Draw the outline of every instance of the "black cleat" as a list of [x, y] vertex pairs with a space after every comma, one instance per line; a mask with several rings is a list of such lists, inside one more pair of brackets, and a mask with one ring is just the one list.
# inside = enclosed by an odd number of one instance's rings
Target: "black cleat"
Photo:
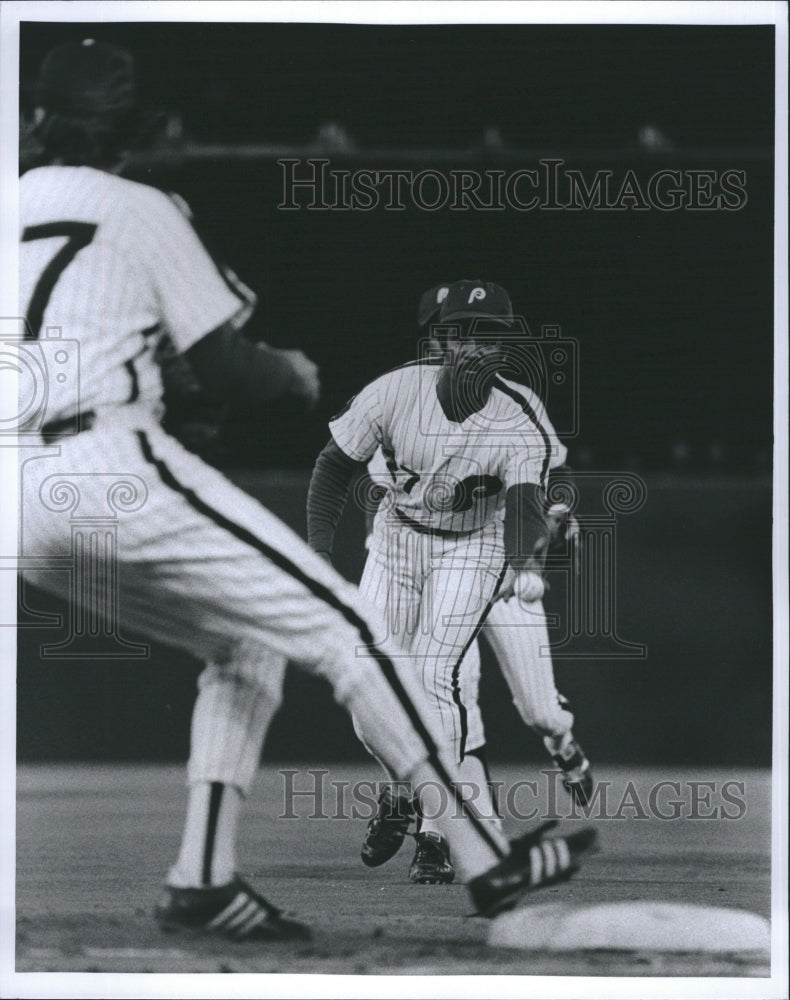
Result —
[[561, 752], [552, 754], [552, 759], [563, 772], [562, 783], [576, 804], [580, 806], [585, 806], [589, 804], [593, 791], [593, 779], [590, 767], [590, 763], [581, 747], [575, 740], [571, 739]]
[[394, 796], [388, 786], [379, 795], [379, 803], [376, 815], [370, 820], [361, 851], [361, 858], [366, 867], [376, 867], [382, 865], [396, 854], [402, 845], [410, 824], [415, 817], [415, 811], [410, 799], [403, 795]]
[[478, 915], [492, 917], [513, 907], [526, 892], [569, 879], [578, 868], [578, 857], [592, 846], [598, 834], [592, 827], [586, 827], [578, 832], [562, 837], [544, 838], [544, 834], [557, 824], [553, 821], [511, 842], [511, 851], [508, 856], [488, 871], [472, 880], [468, 885]]
[[182, 888], [165, 886], [165, 893], [155, 909], [155, 917], [161, 929], [168, 932], [185, 929], [241, 941], [283, 941], [308, 940], [312, 937], [309, 928], [302, 924], [282, 917], [280, 910], [268, 902], [237, 876], [231, 883], [220, 887], [198, 888]]
[[416, 884], [447, 884], [452, 883], [455, 877], [455, 870], [450, 861], [449, 847], [446, 841], [437, 833], [416, 833], [415, 838], [417, 845], [415, 854], [409, 872], [409, 879]]

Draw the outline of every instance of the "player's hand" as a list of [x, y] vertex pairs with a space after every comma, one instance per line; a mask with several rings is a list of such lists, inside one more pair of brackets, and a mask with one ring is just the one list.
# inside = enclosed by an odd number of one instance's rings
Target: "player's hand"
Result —
[[292, 390], [293, 394], [305, 400], [309, 410], [314, 407], [320, 397], [320, 382], [318, 366], [299, 349], [284, 349], [282, 352], [291, 365], [292, 371]]
[[509, 601], [514, 595], [514, 589], [516, 578], [516, 573], [512, 567], [508, 565], [501, 585], [495, 597], [496, 602], [501, 600], [505, 602]]
[[561, 556], [570, 555], [573, 572], [578, 575], [581, 571], [581, 532], [578, 520], [565, 508], [557, 506], [550, 508], [546, 515], [546, 521], [549, 531], [549, 553]]

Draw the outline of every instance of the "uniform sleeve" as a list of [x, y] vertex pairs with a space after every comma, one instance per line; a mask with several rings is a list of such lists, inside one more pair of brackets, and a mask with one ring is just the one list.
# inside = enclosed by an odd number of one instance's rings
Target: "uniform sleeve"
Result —
[[340, 413], [330, 421], [329, 428], [335, 442], [347, 456], [357, 461], [366, 462], [372, 457], [382, 440], [382, 410], [380, 398], [380, 379], [365, 387], [359, 394], [351, 399]]
[[521, 484], [529, 483], [545, 488], [550, 451], [537, 429], [533, 428], [512, 437], [509, 442], [506, 451], [505, 464], [503, 477], [506, 489]]
[[505, 390], [520, 408], [507, 442], [504, 476], [507, 487], [530, 482], [545, 489], [549, 470], [564, 464], [568, 451], [559, 440], [540, 399], [531, 389], [503, 380]]
[[525, 394], [532, 404], [537, 419], [536, 423], [542, 428], [548, 438], [551, 449], [549, 468], [554, 469], [564, 464], [567, 458], [567, 447], [559, 440], [542, 402], [536, 394], [527, 389]]
[[226, 279], [183, 212], [165, 195], [157, 191], [148, 206], [150, 213], [145, 222], [145, 263], [151, 275], [163, 321], [178, 351], [183, 353], [210, 331], [226, 323], [237, 325], [240, 317], [246, 317], [250, 310], [250, 303], [241, 291]]
[[547, 485], [549, 470], [554, 466], [558, 452], [565, 458], [565, 449], [556, 438], [550, 425], [540, 418], [546, 415], [541, 406], [540, 410], [530, 408], [529, 416], [525, 411], [519, 421], [519, 426], [513, 429], [507, 443], [504, 476], [505, 485], [507, 489], [520, 484], [533, 484], [545, 489]]

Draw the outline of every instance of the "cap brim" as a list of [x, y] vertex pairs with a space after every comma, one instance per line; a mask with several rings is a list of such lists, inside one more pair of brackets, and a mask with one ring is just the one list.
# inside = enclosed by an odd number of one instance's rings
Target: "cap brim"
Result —
[[461, 319], [478, 319], [486, 323], [496, 323], [508, 327], [512, 327], [514, 321], [512, 316], [508, 317], [504, 316], [494, 316], [486, 313], [467, 311], [460, 311], [443, 316], [440, 316], [441, 323], [446, 323]]

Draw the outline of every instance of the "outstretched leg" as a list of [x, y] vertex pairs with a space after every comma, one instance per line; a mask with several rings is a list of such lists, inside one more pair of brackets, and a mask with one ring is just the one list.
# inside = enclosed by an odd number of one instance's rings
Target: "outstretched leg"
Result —
[[545, 611], [541, 600], [523, 604], [514, 596], [507, 601], [498, 601], [492, 607], [484, 632], [512, 694], [513, 701], [523, 721], [540, 735], [552, 759], [563, 772], [563, 784], [578, 803], [586, 805], [592, 793], [593, 783], [589, 762], [573, 735], [574, 717], [565, 698], [556, 690]]

